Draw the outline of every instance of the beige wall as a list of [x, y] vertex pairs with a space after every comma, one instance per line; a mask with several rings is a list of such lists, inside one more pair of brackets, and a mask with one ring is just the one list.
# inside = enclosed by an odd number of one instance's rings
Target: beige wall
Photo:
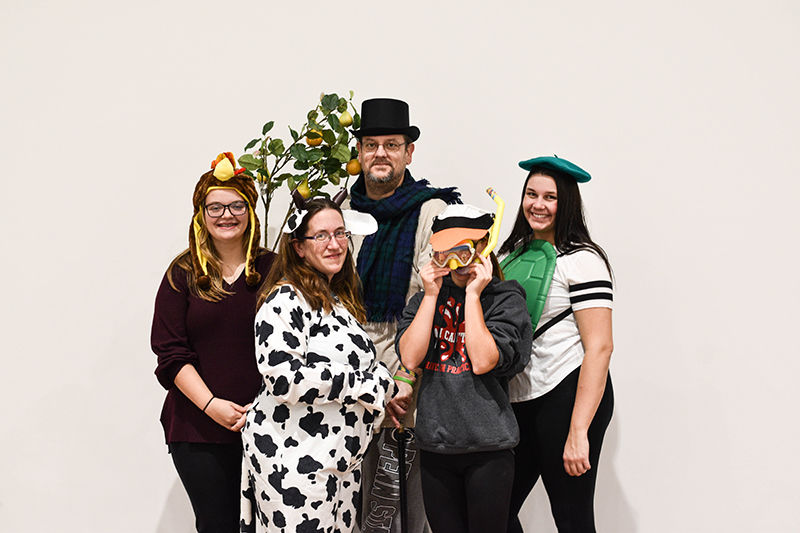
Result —
[[[601, 462], [596, 508], [602, 532], [797, 532], [797, 466], [796, 381], [800, 366], [793, 328], [796, 320], [798, 163], [800, 9], [792, 1], [744, 2], [430, 2], [277, 3], [269, 2], [70, 2], [4, 0], [0, 5], [0, 146], [3, 186], [1, 366], [0, 377], [0, 532], [191, 532], [188, 504], [165, 449], [158, 419], [163, 393], [152, 374], [155, 362], [148, 343], [154, 293], [168, 261], [186, 244], [192, 186], [219, 150], [240, 151], [270, 118], [282, 129], [299, 122], [320, 91], [356, 91], [356, 97], [395, 96], [411, 102], [412, 121], [422, 129], [411, 170], [439, 185], [458, 185], [469, 202], [491, 207], [481, 188], [492, 184], [508, 202], [507, 233], [524, 176], [515, 162], [536, 155], [557, 153], [589, 169], [595, 179], [583, 187], [591, 231], [611, 256], [617, 281], [613, 373], [617, 404]], [[553, 531], [541, 488], [526, 506], [529, 531]]]

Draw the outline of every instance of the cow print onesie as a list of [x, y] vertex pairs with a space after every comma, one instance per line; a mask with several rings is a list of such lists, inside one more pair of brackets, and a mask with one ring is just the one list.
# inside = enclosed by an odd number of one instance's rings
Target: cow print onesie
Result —
[[247, 421], [242, 433], [244, 449], [241, 532], [320, 533], [348, 532], [353, 530], [360, 483], [360, 464], [371, 438], [373, 425], [381, 422], [386, 402], [393, 396], [395, 388], [391, 375], [383, 364], [375, 360], [375, 347], [357, 320], [337, 301], [331, 312], [313, 310], [292, 285], [284, 284], [270, 294], [257, 313], [255, 321], [256, 358], [263, 380], [261, 390], [247, 414]]

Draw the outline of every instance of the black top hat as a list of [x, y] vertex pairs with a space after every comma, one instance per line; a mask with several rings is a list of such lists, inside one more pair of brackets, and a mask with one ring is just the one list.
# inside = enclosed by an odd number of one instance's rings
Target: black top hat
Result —
[[419, 138], [420, 132], [419, 128], [409, 125], [409, 107], [407, 103], [400, 100], [385, 98], [376, 98], [363, 101], [361, 109], [361, 129], [351, 131], [358, 139], [365, 135], [405, 134], [414, 142]]

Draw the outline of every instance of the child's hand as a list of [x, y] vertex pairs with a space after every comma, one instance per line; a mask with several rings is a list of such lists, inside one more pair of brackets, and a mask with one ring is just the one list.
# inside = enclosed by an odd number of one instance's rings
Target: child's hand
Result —
[[479, 296], [484, 289], [492, 279], [493, 267], [492, 263], [490, 259], [479, 254], [475, 257], [480, 261], [471, 265], [471, 271], [466, 286], [466, 293]]
[[450, 269], [446, 267], [438, 267], [431, 261], [424, 266], [420, 271], [420, 276], [423, 283], [423, 289], [426, 295], [437, 296], [442, 284], [442, 278], [450, 273]]

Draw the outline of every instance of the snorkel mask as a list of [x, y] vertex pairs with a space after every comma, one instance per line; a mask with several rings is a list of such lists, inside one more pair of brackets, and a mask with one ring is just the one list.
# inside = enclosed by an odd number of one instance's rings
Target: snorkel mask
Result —
[[447, 250], [443, 251], [434, 251], [432, 257], [432, 262], [439, 267], [443, 267], [448, 266], [453, 269], [470, 265], [475, 258], [476, 252], [473, 240], [466, 240], [465, 242]]
[[[431, 243], [434, 249], [432, 262], [439, 267], [448, 267], [452, 270], [467, 267], [477, 261], [475, 243], [484, 238], [488, 232], [489, 236], [487, 245], [481, 253], [482, 257], [488, 257], [497, 244], [505, 205], [503, 201], [493, 188], [488, 188], [486, 192], [490, 195], [497, 205], [496, 214], [492, 214], [471, 206], [461, 204], [448, 206], [443, 212], [434, 219]], [[454, 238], [459, 240], [452, 244]]]

